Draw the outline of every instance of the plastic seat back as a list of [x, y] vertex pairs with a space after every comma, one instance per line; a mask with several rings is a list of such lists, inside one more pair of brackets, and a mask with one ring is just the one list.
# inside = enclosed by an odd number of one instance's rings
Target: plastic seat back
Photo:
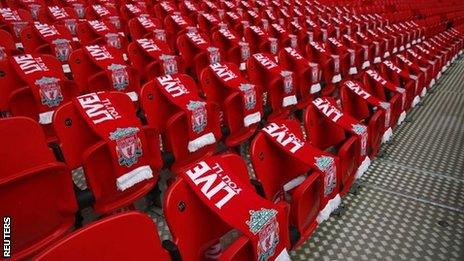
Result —
[[4, 217], [9, 217], [13, 232], [11, 253], [14, 258], [20, 259], [29, 257], [64, 234], [73, 227], [75, 213], [77, 209], [70, 172], [63, 163], [57, 162], [47, 145], [42, 130], [38, 124], [30, 119], [22, 117], [15, 117], [0, 120], [0, 144], [3, 149], [0, 153], [2, 160], [0, 167], [0, 214]]
[[[136, 260], [171, 260], [168, 252], [162, 248], [156, 225], [153, 222], [147, 215], [137, 212], [128, 212], [121, 214], [112, 216], [95, 222], [69, 235], [58, 242], [36, 257], [36, 260], [80, 260], [84, 259], [93, 260], [127, 260], [131, 259]], [[124, 238], [137, 240], [122, 240]]]
[[[182, 178], [178, 178], [167, 190], [164, 202], [164, 213], [174, 241], [177, 245], [183, 260], [207, 260], [205, 256], [205, 252], [208, 248], [217, 243], [219, 239], [232, 229], [228, 224], [223, 221], [213, 212], [208, 208]], [[225, 156], [233, 163], [237, 170], [236, 174], [243, 178], [244, 183], [248, 180], [246, 164], [241, 160], [237, 160], [238, 156], [233, 156], [230, 154]], [[240, 255], [231, 260], [249, 260], [253, 255], [251, 247], [244, 244], [244, 248], [246, 259], [239, 259]]]
[[309, 105], [306, 109], [304, 116], [304, 121], [306, 132], [308, 136], [308, 141], [320, 149], [324, 150], [328, 148], [336, 145], [340, 143], [346, 139], [345, 131], [334, 123], [323, 116], [315, 109], [313, 105]]
[[[76, 82], [82, 92], [112, 91], [116, 90], [112, 81], [108, 75], [107, 71], [108, 69], [104, 70], [92, 61], [92, 60], [83, 49], [79, 49], [72, 52], [69, 59], [69, 64], [73, 73]], [[115, 58], [114, 63], [126, 66], [125, 69], [126, 70], [129, 84], [122, 90], [125, 92], [138, 92], [140, 89], [140, 76], [137, 70], [136, 70], [131, 66], [122, 61], [123, 54], [117, 49], [103, 45]], [[122, 59], [115, 59], [119, 57]]]
[[[94, 207], [97, 212], [106, 214], [118, 209], [129, 205], [144, 195], [153, 187], [157, 180], [157, 171], [161, 168], [162, 164], [159, 142], [159, 135], [154, 129], [145, 127], [140, 131], [143, 131], [147, 140], [148, 147], [143, 149], [143, 155], [149, 159], [148, 162], [153, 172], [154, 178], [141, 182], [123, 191], [119, 190], [116, 186], [114, 175], [114, 164], [110, 149], [102, 139], [94, 133], [94, 132], [87, 124], [73, 104], [71, 102], [62, 106], [55, 112], [53, 120], [53, 126], [59, 141], [60, 146], [66, 163], [71, 170], [82, 166], [84, 171], [87, 183], [95, 198], [95, 203]], [[117, 109], [131, 111], [135, 116], [135, 109], [133, 104], [129, 98], [123, 93], [115, 92], [111, 94], [128, 100], [125, 106]]]

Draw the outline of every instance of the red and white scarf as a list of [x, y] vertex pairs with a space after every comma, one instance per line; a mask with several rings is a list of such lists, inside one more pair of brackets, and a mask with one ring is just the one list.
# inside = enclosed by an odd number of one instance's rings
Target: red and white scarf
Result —
[[337, 125], [358, 138], [360, 142], [360, 148], [362, 161], [358, 169], [356, 174], [356, 178], [360, 178], [363, 174], [368, 168], [370, 164], [370, 160], [367, 154], [368, 138], [368, 132], [367, 127], [352, 117], [344, 113], [338, 108], [337, 104], [333, 98], [324, 97], [322, 98], [318, 98], [312, 101], [312, 103], [315, 109], [320, 112], [320, 114]]
[[186, 35], [187, 38], [193, 46], [197, 49], [196, 51], [196, 55], [200, 53], [201, 52], [207, 52], [210, 64], [212, 64], [220, 62], [220, 56], [219, 49], [211, 45], [206, 35], [202, 33], [194, 32], [187, 32]]
[[343, 81], [343, 85], [354, 95], [360, 98], [377, 109], [383, 110], [385, 115], [385, 121], [384, 125], [385, 129], [382, 139], [382, 142], [386, 142], [389, 141], [392, 135], [392, 129], [390, 125], [391, 111], [391, 103], [382, 101], [373, 96], [364, 89], [359, 82], [349, 80], [344, 82]]
[[131, 90], [129, 93], [131, 77], [129, 69], [125, 63], [121, 55], [117, 53], [112, 51], [104, 46], [98, 45], [90, 45], [83, 47], [84, 51], [94, 64], [98, 66], [102, 70], [106, 72], [108, 79], [112, 86], [116, 91], [120, 91], [125, 92], [130, 96], [132, 100], [137, 100], [137, 94]]
[[18, 12], [9, 8], [0, 8], [0, 20], [4, 23], [9, 27], [11, 32], [14, 32], [16, 37], [19, 37], [20, 35], [21, 30], [26, 27], [29, 23], [21, 18]]
[[135, 41], [140, 48], [153, 59], [160, 62], [165, 74], [173, 74], [178, 73], [178, 66], [176, 56], [168, 54], [171, 52], [167, 48], [163, 48], [163, 44], [160, 43], [155, 40], [151, 39], [144, 38], [140, 38], [135, 40]]
[[210, 120], [208, 117], [208, 104], [198, 96], [195, 91], [195, 86], [189, 86], [190, 82], [185, 80], [184, 75], [176, 74], [174, 75], [167, 75], [159, 77], [154, 81], [163, 95], [169, 100], [171, 104], [175, 106], [186, 114], [189, 127], [187, 131], [189, 140], [188, 145], [188, 149], [190, 152], [194, 152], [204, 147], [215, 143], [216, 139], [212, 131]]
[[244, 114], [243, 123], [245, 127], [255, 124], [261, 121], [262, 113], [262, 100], [261, 93], [257, 91], [257, 87], [254, 85], [249, 83], [241, 76], [239, 71], [234, 72], [232, 68], [229, 67], [225, 64], [216, 63], [209, 66], [218, 79], [220, 79], [229, 90], [239, 93], [242, 99], [243, 106], [244, 110]]
[[139, 24], [140, 24], [147, 34], [152, 32], [153, 34], [154, 39], [161, 41], [166, 42], [167, 38], [166, 37], [166, 32], [162, 29], [157, 27], [154, 20], [151, 17], [142, 15], [136, 18]]
[[390, 82], [382, 76], [376, 71], [372, 69], [369, 69], [365, 71], [367, 76], [375, 81], [378, 87], [384, 88], [392, 92], [401, 94], [402, 100], [402, 110], [403, 110], [398, 120], [397, 126], [398, 125], [402, 123], [406, 116], [405, 106], [407, 98], [407, 94], [404, 88], [397, 86]]
[[110, 92], [98, 92], [80, 96], [73, 99], [73, 104], [87, 124], [107, 145], [112, 157], [117, 190], [123, 191], [145, 180], [153, 178], [153, 174], [147, 158], [144, 154], [144, 150], [148, 148], [147, 141], [140, 122], [136, 116], [136, 112], [130, 100], [124, 96], [114, 95]]
[[88, 20], [86, 22], [94, 33], [97, 35], [106, 39], [107, 44], [114, 47], [118, 49], [122, 49], [122, 43], [120, 37], [120, 36], [116, 31], [111, 29], [109, 25], [104, 21], [94, 20]]
[[34, 28], [41, 38], [51, 46], [54, 51], [56, 57], [62, 62], [67, 62], [70, 55], [72, 51], [71, 41], [64, 36], [57, 30], [55, 26], [46, 24], [34, 23]]
[[311, 63], [302, 56], [298, 51], [293, 48], [289, 47], [285, 47], [284, 49], [287, 53], [292, 63], [299, 67], [304, 69], [309, 68], [311, 72], [311, 77], [310, 81], [311, 85], [308, 89], [310, 94], [318, 93], [321, 89], [320, 78], [321, 74], [317, 64]]
[[285, 238], [284, 232], [288, 230], [285, 226], [287, 226], [286, 213], [278, 210], [274, 204], [256, 194], [249, 184], [240, 179], [239, 175], [237, 175], [237, 167], [220, 156], [213, 156], [191, 165], [179, 173], [189, 186], [207, 207], [219, 216], [222, 220], [248, 237], [252, 243], [255, 255], [254, 260], [264, 261], [271, 260], [290, 260], [287, 252], [288, 242]]
[[[302, 164], [308, 168], [322, 174], [324, 182], [323, 195], [321, 202], [321, 210], [317, 218], [318, 224], [329, 218], [331, 212], [337, 208], [341, 202], [341, 200], [338, 189], [339, 183], [337, 171], [340, 171], [338, 158], [331, 155], [314, 147], [305, 141], [298, 122], [294, 120], [277, 120], [270, 123], [261, 130], [269, 140], [273, 142], [276, 146], [290, 156], [298, 161], [298, 164]], [[282, 187], [283, 191], [289, 191], [304, 182], [306, 175], [293, 177]]]
[[[260, 65], [268, 71], [271, 78], [270, 85], [276, 81], [280, 82], [283, 90], [284, 94], [282, 98], [282, 107], [287, 107], [293, 105], [297, 103], [296, 92], [296, 87], [294, 83], [294, 77], [292, 72], [283, 70], [275, 61], [271, 55], [267, 54], [257, 53], [252, 56]], [[267, 88], [269, 92], [269, 87]]]
[[63, 102], [64, 98], [60, 84], [62, 80], [59, 76], [57, 76], [53, 69], [55, 69], [46, 65], [40, 56], [34, 56], [30, 54], [24, 54], [11, 57], [10, 60], [13, 67], [17, 74], [27, 83], [31, 90], [38, 106], [39, 112], [39, 123], [44, 124], [50, 124], [52, 121], [52, 117], [55, 109]]

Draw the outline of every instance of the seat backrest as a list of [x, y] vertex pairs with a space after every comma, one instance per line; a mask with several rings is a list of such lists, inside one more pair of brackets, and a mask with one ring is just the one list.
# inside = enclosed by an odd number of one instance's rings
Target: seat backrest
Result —
[[[178, 110], [176, 106], [172, 105], [166, 97], [162, 93], [158, 88], [157, 84], [155, 83], [156, 79], [147, 83], [143, 86], [141, 90], [140, 97], [141, 105], [147, 117], [148, 123], [161, 133], [165, 131], [167, 124], [168, 119], [175, 114]], [[196, 86], [194, 80], [187, 76], [181, 76], [183, 80], [190, 82], [187, 86]], [[188, 90], [191, 91], [199, 91], [197, 90]]]
[[[49, 54], [54, 56], [58, 55], [56, 54], [54, 49], [47, 41], [43, 39], [39, 33], [34, 27], [34, 25], [23, 28], [21, 32], [20, 37], [24, 47], [25, 51], [29, 53], [34, 53]], [[71, 44], [72, 36], [66, 26], [62, 25], [54, 25], [56, 31], [55, 35], [60, 35], [60, 37], [55, 37], [68, 40], [72, 49]], [[48, 24], [43, 25], [48, 27]], [[45, 34], [49, 32], [45, 32]]]
[[[155, 178], [141, 182], [128, 189], [121, 191], [117, 189], [114, 174], [114, 164], [110, 149], [105, 143], [88, 125], [72, 102], [69, 102], [55, 111], [53, 119], [53, 126], [66, 163], [71, 170], [81, 166], [83, 167], [87, 183], [95, 198], [95, 209], [101, 213], [106, 213], [127, 205], [142, 196], [153, 186], [156, 181], [156, 173], [161, 167], [162, 163], [159, 144], [159, 137], [154, 129], [147, 128], [143, 128], [148, 147], [143, 149], [143, 156], [147, 158]], [[122, 93], [115, 92], [111, 95], [117, 95], [127, 100], [126, 106], [116, 109], [131, 111], [135, 116], [135, 109], [129, 97]]]
[[0, 120], [0, 146], [5, 149], [0, 151], [2, 162], [0, 168], [0, 215], [4, 217], [10, 217], [13, 228], [13, 240], [12, 249], [13, 257], [20, 259], [27, 257], [36, 252], [65, 233], [73, 227], [75, 214], [77, 207], [70, 173], [64, 164], [57, 162], [47, 145], [41, 128], [37, 123], [30, 119], [22, 117], [15, 117]]
[[[298, 176], [308, 172], [308, 168], [302, 164], [296, 164], [297, 161], [267, 138], [263, 132], [259, 132], [252, 141], [250, 148], [250, 157], [256, 177], [263, 186], [266, 199], [273, 201], [282, 189], [285, 184]], [[300, 127], [297, 121], [288, 121], [288, 125], [294, 125], [292, 129], [299, 130]]]
[[373, 94], [373, 95], [381, 100], [387, 100], [386, 93], [384, 89], [372, 76], [368, 75], [368, 73], [364, 73], [363, 78], [363, 83], [365, 87], [368, 92]]
[[342, 83], [339, 90], [340, 92], [340, 98], [342, 103], [343, 111], [348, 114], [352, 116], [356, 119], [360, 121], [367, 119], [370, 115], [369, 105], [367, 101], [362, 98], [347, 87], [347, 85]]
[[13, 91], [18, 89], [27, 85], [16, 73], [14, 69], [11, 65], [9, 59], [0, 62], [0, 87], [1, 85], [0, 92], [0, 111], [9, 111], [9, 107], [8, 104], [10, 95]]
[[311, 103], [306, 109], [304, 115], [304, 124], [307, 136], [308, 142], [323, 150], [336, 145], [346, 139], [345, 132], [342, 128], [320, 114], [314, 106]]
[[83, 49], [77, 49], [72, 52], [69, 58], [69, 64], [73, 73], [74, 77], [74, 81], [78, 84], [79, 88], [82, 92], [87, 92], [88, 90], [87, 82], [90, 76], [95, 73], [102, 70], [90, 60], [85, 53]]
[[35, 260], [80, 260], [84, 259], [95, 260], [170, 260], [168, 252], [162, 248], [156, 225], [148, 216], [142, 213], [134, 211], [112, 216], [95, 222], [75, 232], [64, 238], [37, 256]]
[[[113, 73], [107, 72], [111, 69], [107, 68], [103, 69], [92, 61], [92, 59], [83, 49], [79, 49], [72, 52], [69, 59], [69, 64], [80, 89], [84, 92], [111, 91], [115, 91], [114, 82], [108, 75]], [[138, 92], [140, 88], [140, 76], [137, 70], [123, 62], [121, 62], [123, 56], [122, 52], [119, 50], [109, 46], [105, 46], [114, 58], [114, 63], [125, 66], [125, 70], [128, 83], [122, 91], [127, 92], [133, 91]], [[121, 59], [117, 59], [119, 56]]]
[[[179, 178], [167, 189], [163, 208], [166, 219], [168, 225], [174, 241], [177, 245], [183, 260], [206, 260], [205, 251], [211, 246], [218, 242], [219, 239], [232, 229], [231, 227], [205, 205], [201, 200], [189, 186], [185, 180]], [[246, 166], [242, 160], [237, 160], [237, 156], [233, 157], [228, 153], [229, 160], [234, 161], [233, 163], [237, 170], [237, 175], [242, 175], [244, 181], [248, 179]]]

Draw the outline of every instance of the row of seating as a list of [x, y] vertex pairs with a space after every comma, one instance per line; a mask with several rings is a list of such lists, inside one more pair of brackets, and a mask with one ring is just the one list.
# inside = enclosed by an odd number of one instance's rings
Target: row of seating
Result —
[[[230, 260], [288, 258], [286, 251], [301, 245], [312, 233], [341, 203], [341, 197], [347, 194], [375, 157], [382, 143], [389, 140], [396, 126], [402, 123], [408, 113], [426, 94], [463, 49], [462, 24], [449, 29], [447, 21], [433, 26], [416, 19], [393, 24], [376, 13], [356, 15], [347, 8], [331, 8], [314, 1], [214, 1], [157, 2], [118, 1], [110, 2], [37, 2], [7, 1], [0, 10], [1, 45], [4, 53], [0, 62], [0, 109], [4, 118], [0, 120], [0, 144], [4, 149], [0, 154], [6, 164], [0, 164], [1, 200], [0, 214], [13, 218], [14, 239], [11, 252], [15, 258], [61, 259], [127, 257], [123, 245], [105, 238], [137, 238], [140, 259], [149, 259], [157, 254], [160, 259], [204, 260], [208, 258]], [[256, 239], [208, 202], [220, 191], [228, 191], [230, 198], [223, 198], [222, 204], [238, 204], [237, 213], [247, 204], [239, 192], [252, 198], [256, 193], [266, 200], [252, 200], [253, 204], [270, 207], [277, 226], [267, 222], [265, 231]], [[164, 196], [162, 208], [173, 240], [161, 243], [153, 225], [144, 214], [133, 212], [114, 215], [122, 209], [133, 209], [134, 202], [150, 193], [158, 193], [159, 171], [168, 167], [174, 175]], [[98, 214], [109, 217], [69, 234], [79, 217], [75, 214], [89, 203]], [[71, 171], [83, 167], [88, 191], [81, 191], [73, 183]], [[239, 229], [242, 234], [222, 250], [217, 241], [232, 229]], [[216, 166], [209, 177], [199, 178], [201, 166]], [[242, 158], [244, 152], [250, 157], [252, 174]], [[83, 255], [73, 255], [78, 246], [86, 247]], [[97, 247], [118, 249], [113, 251], [102, 251]], [[92, 200], [84, 200], [81, 195], [90, 195]], [[222, 183], [211, 177], [222, 176]]]

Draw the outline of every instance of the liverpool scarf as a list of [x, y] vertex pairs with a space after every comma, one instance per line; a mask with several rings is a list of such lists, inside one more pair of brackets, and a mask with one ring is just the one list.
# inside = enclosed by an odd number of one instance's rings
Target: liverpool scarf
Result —
[[405, 90], [405, 89], [395, 85], [387, 80], [376, 71], [372, 69], [368, 69], [367, 71], [366, 69], [366, 74], [369, 78], [373, 79], [376, 83], [376, 87], [384, 88], [385, 89], [391, 92], [400, 94], [402, 98], [402, 111], [397, 123], [398, 126], [402, 123], [406, 116], [405, 106], [407, 99], [407, 94]]
[[31, 90], [36, 101], [39, 111], [39, 122], [42, 124], [49, 124], [51, 123], [54, 110], [61, 104], [64, 99], [60, 84], [62, 80], [50, 67], [45, 64], [40, 56], [34, 56], [30, 54], [12, 56], [10, 59], [11, 64], [18, 75], [27, 83]]
[[89, 26], [94, 34], [105, 39], [107, 44], [118, 49], [122, 49], [122, 43], [120, 37], [120, 36], [116, 31], [111, 28], [111, 26], [104, 21], [94, 20], [87, 20], [86, 22]]
[[208, 104], [199, 97], [196, 93], [196, 86], [191, 86], [191, 82], [186, 79], [187, 76], [179, 74], [167, 75], [156, 78], [155, 82], [163, 95], [173, 105], [186, 114], [189, 127], [187, 131], [189, 139], [188, 148], [189, 152], [194, 152], [208, 145], [214, 144], [216, 140], [212, 130], [210, 121], [208, 119]]
[[144, 38], [139, 38], [141, 39], [136, 39], [136, 43], [143, 51], [145, 53], [149, 56], [155, 61], [160, 63], [161, 67], [164, 71], [164, 74], [173, 74], [178, 72], [178, 66], [176, 56], [170, 55], [171, 51], [165, 42], [161, 42], [157, 40], [150, 39]]
[[[262, 129], [268, 139], [285, 153], [307, 168], [322, 174], [324, 182], [323, 192], [323, 197], [321, 201], [321, 210], [317, 218], [318, 224], [329, 218], [331, 212], [337, 208], [341, 202], [341, 200], [338, 189], [338, 180], [340, 168], [339, 167], [339, 159], [314, 147], [305, 141], [298, 122], [294, 120], [277, 120], [270, 123]], [[283, 187], [283, 191], [288, 191], [303, 183], [306, 178], [306, 175], [300, 175], [288, 181]]]
[[349, 80], [342, 83], [345, 87], [349, 90], [351, 94], [363, 100], [367, 103], [373, 106], [377, 109], [383, 110], [385, 117], [385, 121], [384, 125], [385, 129], [382, 140], [382, 142], [386, 142], [391, 139], [392, 134], [392, 130], [390, 126], [391, 108], [391, 103], [382, 101], [373, 96], [364, 89], [359, 82]]
[[280, 87], [280, 90], [269, 90], [269, 86], [265, 89], [272, 92], [283, 93], [281, 106], [285, 107], [293, 105], [297, 103], [296, 92], [296, 86], [295, 86], [293, 73], [289, 71], [282, 70], [282, 67], [277, 64], [271, 55], [267, 54], [257, 53], [252, 56], [260, 65], [268, 71], [271, 76], [270, 80], [269, 85], [273, 87], [276, 86]]
[[0, 8], [0, 20], [9, 27], [10, 31], [14, 33], [17, 38], [19, 38], [21, 30], [29, 24], [28, 22], [23, 20], [20, 16], [18, 12], [9, 8]]
[[50, 45], [57, 58], [62, 62], [67, 62], [70, 54], [72, 52], [71, 41], [63, 35], [52, 25], [37, 23], [34, 24], [34, 30], [39, 34], [40, 38]]
[[246, 128], [251, 125], [261, 121], [262, 111], [262, 100], [261, 93], [257, 91], [257, 87], [254, 85], [249, 83], [241, 76], [239, 71], [233, 71], [234, 67], [230, 67], [226, 64], [215, 63], [209, 66], [218, 79], [227, 87], [229, 92], [238, 92], [241, 96], [244, 112], [243, 123]]
[[[248, 237], [252, 243], [255, 255], [254, 260], [264, 261], [271, 260], [290, 260], [286, 249], [288, 245], [287, 235], [285, 235], [287, 223], [286, 213], [277, 209], [276, 205], [258, 196], [254, 190], [237, 174], [237, 162], [221, 156], [213, 156], [191, 165], [179, 173], [189, 186], [207, 207], [219, 216], [222, 220]], [[242, 161], [240, 157], [236, 156], [238, 161]]]
[[125, 96], [119, 95], [109, 92], [98, 92], [80, 96], [73, 99], [73, 104], [87, 124], [107, 145], [112, 157], [117, 189], [123, 191], [145, 180], [152, 178], [153, 174], [147, 158], [144, 154], [144, 149], [148, 148], [147, 142], [140, 122], [136, 116], [136, 112], [130, 100]]
[[131, 80], [129, 68], [126, 66], [122, 56], [117, 53], [115, 49], [111, 50], [106, 47], [107, 46], [95, 45], [84, 46], [84, 51], [94, 64], [106, 73], [109, 82], [113, 88], [117, 91], [127, 92], [131, 98], [136, 100], [137, 94], [134, 92], [128, 92], [130, 81]]
[[370, 160], [367, 154], [368, 134], [367, 127], [352, 117], [346, 114], [339, 110], [335, 101], [333, 98], [326, 97], [322, 98], [318, 98], [312, 101], [315, 109], [320, 112], [321, 115], [326, 118], [353, 135], [358, 137], [360, 144], [361, 157], [364, 158], [359, 167], [356, 174], [356, 178], [360, 178], [363, 174], [368, 168], [370, 164]]

